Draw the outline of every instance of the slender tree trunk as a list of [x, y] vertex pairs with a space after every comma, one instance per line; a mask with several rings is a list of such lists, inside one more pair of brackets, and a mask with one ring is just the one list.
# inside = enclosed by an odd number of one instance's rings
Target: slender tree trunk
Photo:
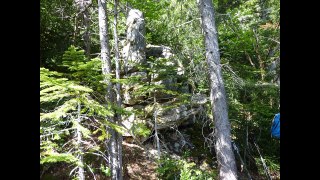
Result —
[[85, 50], [86, 55], [89, 60], [90, 58], [90, 53], [91, 49], [90, 44], [91, 44], [90, 33], [90, 16], [88, 8], [92, 3], [92, 0], [75, 0], [75, 3], [79, 11], [80, 16], [84, 17], [83, 18], [83, 24], [85, 27], [85, 31], [83, 35]]
[[[82, 152], [83, 154], [82, 147], [82, 139], [81, 132], [79, 127], [77, 127], [77, 140], [79, 153], [78, 157], [79, 155], [79, 160], [81, 164], [78, 169], [78, 176], [79, 180], [85, 180], [84, 170], [83, 165], [84, 165], [83, 158]], [[77, 121], [79, 124], [80, 126], [81, 120], [80, 113], [81, 111], [80, 102], [78, 102], [78, 117]]]
[[[102, 72], [104, 75], [108, 75], [111, 74], [111, 66], [110, 53], [108, 33], [107, 15], [106, 12], [106, 4], [105, 0], [98, 0], [99, 10], [99, 30], [100, 38], [101, 52], [102, 68]], [[113, 97], [111, 91], [112, 87], [112, 83], [109, 79], [105, 77], [104, 80], [104, 81], [107, 85], [107, 95], [106, 99], [109, 100], [113, 100]], [[113, 101], [108, 101], [111, 102]]]
[[258, 152], [262, 163], [267, 177], [269, 179], [267, 180], [272, 180], [272, 179], [267, 166], [266, 165], [266, 164], [260, 152], [258, 145], [257, 145], [255, 141], [254, 144]]
[[[98, 0], [99, 14], [99, 29], [101, 48], [102, 70], [103, 75], [109, 75], [111, 74], [111, 69], [110, 50], [109, 46], [108, 29], [106, 5], [106, 1], [104, 0]], [[117, 179], [117, 170], [119, 166], [117, 155], [117, 146], [116, 135], [114, 130], [108, 127], [107, 131], [109, 131], [111, 135], [111, 137], [109, 141], [109, 163], [111, 170], [112, 175], [112, 179], [115, 180]], [[112, 82], [105, 76], [104, 81], [107, 85], [106, 99], [109, 105], [114, 102], [113, 94], [112, 89]], [[107, 117], [107, 120], [111, 122], [115, 122], [114, 121], [113, 117]]]
[[[117, 17], [118, 13], [117, 8], [118, 4], [118, 0], [114, 0], [114, 32], [115, 50], [115, 54], [116, 74], [116, 79], [119, 80], [120, 80], [120, 63], [118, 43], [117, 28]], [[117, 138], [117, 147], [118, 153], [117, 151], [118, 159], [118, 165], [119, 165], [117, 169], [117, 179], [122, 180], [123, 177], [122, 172], [122, 141], [123, 141], [121, 133], [115, 132], [115, 134]], [[120, 94], [121, 88], [120, 82], [117, 82], [116, 85], [116, 99], [118, 108], [122, 108], [121, 107], [122, 102]], [[121, 125], [121, 114], [116, 112], [115, 117], [118, 124], [119, 125]]]
[[215, 25], [215, 20], [214, 11], [213, 7], [212, 0], [200, 0], [199, 7], [202, 23], [202, 27], [204, 34], [205, 38], [206, 58], [209, 73], [210, 89], [210, 95], [213, 115], [215, 120], [215, 137], [216, 139], [215, 146], [219, 167], [219, 178], [222, 180], [237, 180], [237, 171], [234, 154], [232, 150], [231, 137], [231, 129], [228, 117], [226, 98], [224, 85], [222, 77], [220, 61], [220, 57], [218, 44], [217, 33]]
[[111, 135], [109, 145], [109, 149], [111, 150], [110, 154], [111, 166], [111, 174], [112, 180], [118, 180], [118, 176], [117, 174], [119, 170], [118, 169], [119, 165], [118, 160], [118, 153], [117, 155], [118, 150], [117, 141], [117, 136], [116, 131], [110, 128], [109, 127], [109, 131]]
[[252, 60], [249, 54], [245, 51], [245, 54], [251, 65], [255, 68], [256, 68], [255, 65]]
[[[158, 108], [156, 100], [156, 93], [154, 90], [154, 99], [153, 97], [154, 101], [154, 122], [155, 136], [157, 149], [158, 155], [159, 160], [161, 157], [161, 150], [159, 138], [158, 134], [157, 119], [157, 115], [158, 109], [156, 108]], [[154, 74], [153, 75], [154, 77]]]
[[257, 55], [259, 63], [260, 72], [261, 76], [261, 80], [264, 81], [265, 77], [265, 67], [263, 59], [261, 57], [259, 50], [260, 46], [259, 48], [259, 41], [257, 33], [255, 29], [253, 29], [253, 30], [255, 37], [256, 45], [255, 43], [254, 49]]
[[[84, 10], [83, 14], [85, 30], [83, 37], [84, 37], [84, 43], [86, 51], [85, 50], [86, 56], [89, 60], [90, 59], [91, 47], [90, 29], [90, 16], [88, 8], [88, 4], [87, 4]], [[91, 0], [87, 0], [89, 1], [87, 3], [91, 4], [92, 3]]]
[[74, 19], [74, 25], [73, 36], [71, 41], [74, 45], [76, 43], [77, 31], [78, 31], [77, 28], [77, 16], [75, 16]]

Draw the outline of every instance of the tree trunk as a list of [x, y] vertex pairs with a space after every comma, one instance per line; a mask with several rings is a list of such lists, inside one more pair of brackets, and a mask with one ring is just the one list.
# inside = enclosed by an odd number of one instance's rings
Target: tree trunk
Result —
[[256, 53], [258, 58], [260, 71], [261, 77], [261, 81], [264, 81], [265, 77], [265, 68], [263, 59], [261, 57], [259, 50], [260, 46], [259, 48], [259, 41], [257, 33], [255, 29], [253, 29], [254, 35], [255, 35], [255, 39], [256, 45], [255, 43], [254, 49]]
[[[90, 15], [88, 9], [88, 5], [84, 10], [83, 14], [85, 30], [84, 35], [83, 34], [85, 48], [86, 52], [85, 50], [86, 56], [89, 60], [90, 58], [91, 48], [90, 44], [91, 46], [90, 31]], [[91, 4], [91, 0], [89, 0], [90, 5]]]
[[155, 136], [156, 144], [158, 155], [158, 159], [162, 158], [161, 157], [161, 150], [159, 138], [158, 134], [157, 119], [157, 104], [154, 104], [154, 122]]
[[210, 89], [210, 95], [212, 110], [215, 121], [215, 146], [219, 167], [219, 178], [222, 180], [233, 180], [237, 179], [237, 171], [234, 154], [232, 150], [231, 137], [231, 129], [228, 117], [226, 98], [224, 85], [222, 77], [220, 61], [220, 57], [218, 44], [217, 33], [215, 25], [214, 12], [212, 0], [200, 0], [199, 7], [200, 12], [201, 16], [202, 26], [205, 38], [206, 58], [209, 73]]
[[111, 164], [111, 174], [112, 180], [118, 180], [118, 174], [119, 170], [118, 169], [119, 165], [118, 160], [118, 156], [117, 152], [118, 152], [117, 136], [116, 131], [110, 128], [109, 127], [109, 131], [111, 135], [109, 143], [109, 148], [111, 152], [109, 153]]
[[83, 35], [85, 50], [86, 56], [89, 60], [90, 58], [90, 53], [91, 49], [90, 44], [91, 44], [90, 33], [90, 16], [88, 8], [92, 3], [92, 0], [75, 0], [75, 3], [79, 11], [79, 13], [83, 18], [83, 24], [85, 27], [85, 31]]
[[[161, 150], [159, 138], [158, 134], [157, 119], [158, 113], [157, 115], [158, 109], [157, 110], [158, 106], [156, 99], [156, 91], [155, 93], [156, 89], [154, 92], [154, 98], [153, 96], [154, 102], [154, 123], [155, 137], [157, 150], [158, 154], [158, 157], [160, 160], [161, 156]], [[153, 75], [154, 77], [154, 74]]]
[[[115, 54], [116, 74], [116, 79], [119, 80], [120, 80], [120, 73], [119, 50], [118, 45], [117, 26], [117, 17], [118, 13], [117, 8], [118, 4], [118, 0], [114, 0], [114, 34], [115, 50]], [[117, 174], [117, 179], [122, 180], [123, 177], [122, 172], [122, 136], [120, 133], [116, 132], [115, 131], [115, 135], [117, 139], [116, 142], [118, 152], [117, 150], [117, 152], [118, 166], [116, 174]], [[120, 93], [121, 87], [120, 82], [117, 82], [116, 85], [116, 99], [118, 108], [121, 108], [121, 104], [122, 104]], [[115, 113], [115, 118], [118, 125], [121, 125], [121, 114], [119, 113]]]
[[[77, 140], [79, 153], [78, 158], [79, 156], [79, 161], [81, 164], [80, 166], [79, 164], [78, 171], [78, 176], [79, 180], [85, 180], [85, 178], [83, 164], [84, 166], [83, 157], [82, 152], [83, 154], [82, 147], [82, 139], [81, 132], [79, 127], [78, 125], [76, 133], [77, 137]], [[81, 109], [80, 102], [78, 102], [78, 117], [77, 121], [79, 124], [80, 126], [81, 122], [81, 115], [80, 117]]]
[[[111, 69], [110, 50], [109, 45], [108, 30], [108, 26], [107, 19], [108, 21], [106, 10], [106, 1], [104, 0], [98, 0], [99, 14], [99, 29], [101, 48], [102, 70], [103, 75], [109, 75], [111, 74]], [[118, 178], [117, 174], [119, 165], [117, 153], [118, 146], [117, 148], [116, 134], [114, 130], [108, 127], [107, 131], [109, 131], [111, 135], [111, 137], [109, 143], [109, 163], [111, 170], [112, 178], [113, 180], [117, 180]], [[104, 81], [107, 85], [106, 99], [109, 105], [114, 102], [113, 94], [112, 89], [112, 82], [105, 76]], [[111, 122], [115, 122], [114, 121], [113, 117], [107, 117], [107, 120]]]

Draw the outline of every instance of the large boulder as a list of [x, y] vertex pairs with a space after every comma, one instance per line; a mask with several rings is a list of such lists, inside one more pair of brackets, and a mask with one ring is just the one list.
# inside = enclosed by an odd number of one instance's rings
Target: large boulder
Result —
[[[197, 108], [191, 108], [186, 105], [171, 106], [171, 104], [169, 103], [163, 103], [158, 106], [156, 115], [157, 119], [157, 129], [164, 129], [169, 128], [173, 126], [177, 126], [182, 125], [180, 124], [186, 125], [193, 122], [192, 121], [193, 116], [197, 113], [199, 109]], [[153, 105], [146, 105], [145, 110], [146, 116], [152, 118], [155, 114]], [[151, 125], [154, 126], [154, 124]]]

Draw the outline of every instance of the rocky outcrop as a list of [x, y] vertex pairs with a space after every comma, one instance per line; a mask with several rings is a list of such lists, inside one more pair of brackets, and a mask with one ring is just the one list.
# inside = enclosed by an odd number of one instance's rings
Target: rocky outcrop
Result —
[[195, 94], [191, 97], [191, 101], [192, 105], [197, 106], [205, 104], [208, 100], [208, 97], [203, 94], [197, 93], [199, 94]]
[[[184, 68], [182, 64], [177, 57], [176, 59], [173, 52], [170, 47], [161, 45], [162, 46], [148, 44], [146, 47], [146, 52], [147, 62], [149, 62], [150, 66], [156, 70], [156, 71], [151, 74], [150, 79], [150, 83], [155, 85], [162, 86], [167, 90], [174, 91], [178, 91], [181, 89], [188, 89], [188, 86], [184, 83], [185, 87], [177, 86], [179, 79], [183, 76], [184, 72]], [[161, 91], [157, 91], [155, 95], [157, 99], [165, 99], [169, 100], [169, 99], [174, 97], [172, 94]]]
[[182, 64], [179, 59], [172, 58], [174, 57], [174, 55], [172, 50], [170, 47], [161, 45], [162, 46], [148, 44], [146, 47], [146, 58], [148, 59], [152, 57], [158, 59], [156, 58], [161, 58], [170, 59], [170, 61], [168, 61], [164, 64], [167, 66], [173, 66], [177, 68], [177, 75], [183, 75], [184, 73], [184, 68]]
[[136, 9], [131, 9], [129, 12], [128, 17], [126, 22], [127, 30], [127, 35], [125, 45], [123, 49], [123, 54], [125, 67], [124, 68], [126, 73], [130, 71], [138, 64], [140, 65], [146, 63], [146, 54], [145, 56], [146, 51], [145, 34], [145, 21], [142, 12]]
[[[129, 131], [124, 135], [129, 137], [136, 123], [140, 123], [147, 124], [150, 128], [154, 129], [154, 103], [152, 99], [155, 98], [157, 102], [157, 130], [165, 129], [178, 126], [182, 124], [185, 125], [195, 122], [195, 114], [197, 114], [201, 105], [207, 102], [207, 98], [202, 95], [196, 95], [190, 98], [189, 102], [185, 104], [181, 104], [177, 105], [175, 101], [180, 93], [189, 93], [187, 83], [183, 83], [179, 78], [183, 77], [185, 73], [183, 65], [174, 55], [172, 50], [169, 46], [145, 44], [145, 23], [142, 12], [133, 8], [129, 13], [126, 24], [127, 24], [127, 34], [122, 53], [124, 59], [125, 71], [123, 74], [123, 78], [128, 79], [135, 77], [135, 79], [139, 81], [134, 81], [122, 85], [123, 97], [123, 103], [126, 107], [126, 110], [132, 112], [130, 115], [123, 115], [123, 121], [122, 123]], [[161, 88], [150, 93], [148, 95], [134, 94], [135, 93], [143, 88], [146, 84], [151, 85], [156, 85]], [[138, 70], [140, 66], [148, 67], [149, 69], [156, 70], [151, 73], [146, 70]], [[136, 113], [136, 109], [140, 109], [142, 113]], [[176, 85], [180, 82], [179, 86]]]
[[[137, 65], [144, 65], [146, 62], [146, 58], [145, 51], [146, 53], [145, 32], [145, 23], [144, 18], [142, 12], [136, 9], [130, 9], [126, 23], [127, 29], [127, 34], [125, 44], [122, 51], [122, 55], [124, 59], [124, 78], [128, 78], [139, 75], [140, 81], [147, 81], [147, 72], [138, 71]], [[133, 92], [141, 87], [139, 83], [134, 82], [125, 84], [123, 86], [123, 92], [124, 96], [123, 99], [123, 103], [129, 105], [133, 105], [137, 103], [137, 101], [142, 99], [142, 97], [133, 97], [132, 94]]]
[[160, 46], [148, 44], [146, 47], [146, 57], [148, 58], [152, 57], [159, 58], [159, 57], [168, 59], [169, 58], [173, 56], [173, 54], [171, 48], [167, 46]]

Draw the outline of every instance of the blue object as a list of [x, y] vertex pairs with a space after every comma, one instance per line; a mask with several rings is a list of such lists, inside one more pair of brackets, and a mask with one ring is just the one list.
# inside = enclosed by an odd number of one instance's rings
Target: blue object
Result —
[[275, 115], [273, 120], [272, 123], [271, 132], [271, 136], [277, 139], [280, 139], [280, 113], [279, 113]]

